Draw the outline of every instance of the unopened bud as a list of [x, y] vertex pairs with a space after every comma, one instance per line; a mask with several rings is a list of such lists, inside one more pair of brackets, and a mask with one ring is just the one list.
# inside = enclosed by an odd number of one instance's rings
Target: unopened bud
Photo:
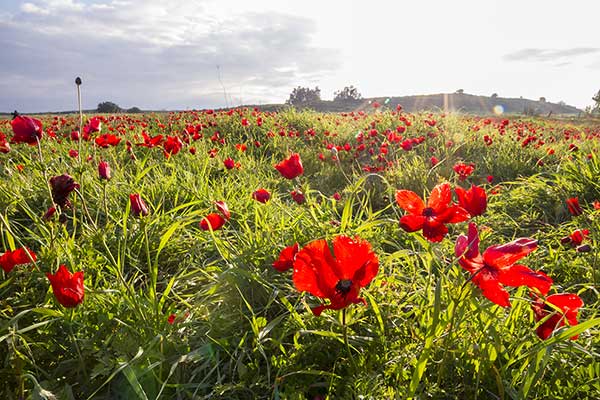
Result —
[[82, 81], [80, 77], [76, 77], [75, 82], [77, 86], [78, 84], [78, 86], [82, 84]]
[[576, 251], [581, 252], [590, 252], [592, 248], [591, 247], [589, 244], [583, 244], [585, 245], [581, 245], [576, 248]]

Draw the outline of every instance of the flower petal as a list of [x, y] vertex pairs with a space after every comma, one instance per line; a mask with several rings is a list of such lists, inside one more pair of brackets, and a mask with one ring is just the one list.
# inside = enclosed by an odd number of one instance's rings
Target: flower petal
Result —
[[509, 294], [502, 286], [498, 280], [496, 274], [491, 271], [487, 268], [483, 268], [477, 273], [472, 278], [473, 283], [481, 289], [484, 296], [494, 303], [503, 307], [510, 307]]
[[547, 276], [544, 272], [538, 271], [534, 271], [523, 265], [516, 264], [507, 268], [498, 270], [499, 281], [504, 285], [516, 287], [521, 286], [527, 286], [530, 288], [537, 288], [543, 295], [547, 294], [551, 287], [553, 282], [551, 278]]
[[439, 223], [438, 221], [430, 219], [426, 219], [423, 225], [423, 234], [425, 238], [432, 242], [439, 242], [443, 240], [444, 236], [448, 233], [448, 229], [443, 223]]
[[420, 215], [425, 207], [423, 200], [414, 192], [409, 190], [398, 190], [396, 193], [396, 200], [398, 205], [403, 209], [411, 214]]
[[419, 230], [423, 228], [423, 225], [425, 221], [425, 217], [423, 216], [410, 214], [400, 218], [400, 224], [401, 228], [408, 232], [414, 232]]
[[536, 249], [537, 249], [537, 240], [530, 238], [520, 238], [506, 244], [502, 245], [491, 246], [484, 251], [483, 256], [486, 264], [498, 268], [504, 268], [510, 266]]
[[452, 195], [451, 191], [450, 184], [446, 182], [438, 185], [434, 187], [427, 202], [427, 206], [433, 208], [438, 214], [443, 212], [451, 202]]
[[369, 242], [357, 237], [353, 239], [344, 235], [333, 238], [333, 249], [337, 267], [336, 275], [341, 279], [348, 279], [352, 280], [353, 284], [363, 287], [367, 286], [378, 272], [378, 259], [376, 255], [372, 250]]

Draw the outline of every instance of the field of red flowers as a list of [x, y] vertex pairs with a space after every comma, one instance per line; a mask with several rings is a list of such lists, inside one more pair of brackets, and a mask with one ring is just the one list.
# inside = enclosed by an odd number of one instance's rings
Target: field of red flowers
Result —
[[599, 281], [600, 201], [600, 122], [407, 113], [375, 106], [371, 111], [329, 114], [290, 110], [273, 113], [253, 109], [213, 110], [141, 115], [37, 116], [18, 115], [0, 122], [0, 383], [1, 399], [365, 399], [369, 398], [600, 399]]

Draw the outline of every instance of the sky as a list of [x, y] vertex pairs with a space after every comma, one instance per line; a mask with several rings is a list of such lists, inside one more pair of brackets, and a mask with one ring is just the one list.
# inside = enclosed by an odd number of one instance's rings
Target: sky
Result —
[[244, 104], [283, 103], [295, 86], [320, 87], [322, 99], [331, 99], [335, 91], [353, 84], [365, 98], [454, 92], [459, 88], [470, 94], [537, 99], [543, 96], [550, 102], [562, 101], [580, 108], [593, 104], [592, 97], [600, 88], [600, 35], [597, 30], [600, 2], [589, 0], [502, 0], [339, 1], [225, 0], [33, 0], [28, 1], [0, 0], [0, 111], [35, 112], [73, 110], [77, 108], [75, 77], [81, 76], [83, 108], [95, 109], [99, 102], [111, 101], [125, 108], [135, 107], [152, 110], [214, 108]]

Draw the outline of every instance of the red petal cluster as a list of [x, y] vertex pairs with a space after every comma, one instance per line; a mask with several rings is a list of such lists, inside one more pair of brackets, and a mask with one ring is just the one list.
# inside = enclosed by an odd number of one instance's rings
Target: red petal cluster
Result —
[[36, 261], [36, 256], [34, 252], [27, 248], [23, 247], [12, 251], [8, 251], [3, 254], [0, 258], [0, 267], [7, 273], [11, 272], [16, 265], [27, 264], [33, 261]]
[[298, 153], [293, 153], [286, 159], [275, 165], [275, 168], [279, 171], [281, 175], [287, 179], [293, 179], [303, 174], [304, 171], [300, 156]]
[[51, 283], [54, 295], [58, 302], [65, 307], [70, 308], [74, 307], [81, 303], [84, 299], [83, 270], [72, 274], [65, 265], [60, 265], [58, 271], [53, 275], [49, 273], [46, 274]]
[[[565, 318], [569, 325], [573, 326], [578, 324], [577, 316], [579, 308], [583, 306], [583, 302], [577, 294], [564, 293], [562, 294], [555, 294], [547, 297], [545, 303], [541, 298], [531, 304], [537, 322], [549, 316], [536, 330], [537, 335], [544, 340], [551, 336], [553, 331], [565, 325]], [[573, 340], [577, 339], [578, 334], [570, 338]]]

